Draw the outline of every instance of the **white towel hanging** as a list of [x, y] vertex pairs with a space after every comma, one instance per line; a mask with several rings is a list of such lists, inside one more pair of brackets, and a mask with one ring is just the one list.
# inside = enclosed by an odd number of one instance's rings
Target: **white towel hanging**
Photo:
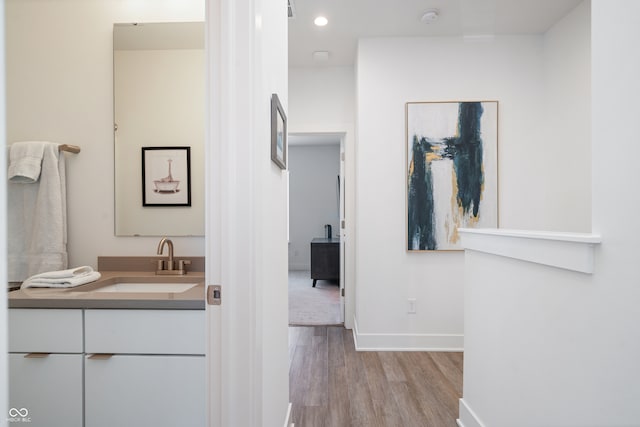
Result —
[[46, 142], [43, 149], [39, 180], [30, 184], [18, 184], [10, 180], [7, 187], [8, 197], [8, 281], [22, 281], [26, 278], [42, 272], [67, 269], [67, 235], [65, 157], [59, 154], [58, 144]]
[[31, 184], [37, 182], [40, 176], [44, 150], [48, 143], [43, 141], [30, 141], [28, 142], [17, 142], [10, 145], [9, 155], [8, 178], [10, 182], [17, 183]]

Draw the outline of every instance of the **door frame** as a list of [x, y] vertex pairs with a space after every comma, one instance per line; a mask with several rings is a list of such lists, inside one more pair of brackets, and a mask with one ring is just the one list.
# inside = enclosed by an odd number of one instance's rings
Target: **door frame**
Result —
[[[8, 319], [7, 298], [0, 298], [0, 317], [2, 326], [0, 326], [0, 420], [4, 420], [8, 411], [8, 384], [9, 380], [8, 359]], [[5, 57], [5, 24], [4, 1], [0, 6], [0, 146], [6, 147], [6, 101], [5, 80], [6, 76]], [[0, 219], [0, 281], [5, 284], [8, 283], [7, 268], [7, 234], [6, 219], [7, 205], [6, 201], [7, 183], [6, 178], [0, 186], [0, 212], [6, 212]], [[7, 164], [6, 158], [7, 150], [4, 149], [0, 151], [0, 162], [2, 166], [5, 177]]]
[[[205, 35], [206, 97], [205, 142], [204, 146], [205, 164], [212, 167], [205, 167], [205, 284], [208, 292], [209, 285], [222, 283], [221, 271], [222, 261], [220, 255], [222, 247], [219, 243], [214, 246], [212, 242], [220, 242], [221, 229], [221, 212], [214, 202], [222, 197], [220, 158], [222, 135], [221, 123], [223, 113], [221, 92], [223, 71], [221, 62], [223, 33], [221, 29], [224, 0], [205, 0]], [[223, 364], [222, 356], [223, 328], [222, 306], [214, 306], [205, 301], [206, 319], [206, 377], [207, 427], [223, 427], [225, 416], [222, 402], [223, 388], [222, 368]]]
[[[339, 124], [322, 126], [316, 125], [299, 126], [292, 124], [289, 128], [289, 134], [302, 135], [341, 135], [340, 141], [341, 182], [341, 198], [345, 202], [341, 203], [340, 216], [340, 234], [341, 240], [340, 249], [340, 290], [344, 289], [344, 297], [341, 297], [342, 313], [345, 328], [352, 330], [354, 326], [355, 304], [355, 197], [355, 147], [354, 128], [353, 124]], [[341, 227], [343, 219], [345, 226]]]

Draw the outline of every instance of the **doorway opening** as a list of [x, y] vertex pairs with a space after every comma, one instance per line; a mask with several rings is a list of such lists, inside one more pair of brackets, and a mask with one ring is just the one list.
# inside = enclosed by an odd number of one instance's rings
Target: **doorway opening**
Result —
[[289, 325], [340, 325], [344, 323], [344, 304], [343, 291], [344, 263], [342, 221], [344, 217], [344, 164], [343, 160], [344, 144], [344, 135], [336, 133], [289, 134], [288, 163], [289, 179]]

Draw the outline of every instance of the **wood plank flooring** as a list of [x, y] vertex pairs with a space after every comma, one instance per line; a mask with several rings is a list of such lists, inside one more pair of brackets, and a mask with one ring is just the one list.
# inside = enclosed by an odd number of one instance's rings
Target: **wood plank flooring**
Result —
[[458, 413], [458, 400], [462, 395], [462, 375], [463, 353], [435, 352], [356, 352], [351, 331], [339, 326], [289, 327], [290, 394], [293, 420], [296, 427], [455, 427]]

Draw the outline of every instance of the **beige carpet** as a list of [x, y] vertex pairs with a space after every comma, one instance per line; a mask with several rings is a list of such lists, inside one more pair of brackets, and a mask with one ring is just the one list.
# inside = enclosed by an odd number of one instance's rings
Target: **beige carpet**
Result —
[[318, 280], [315, 288], [312, 287], [313, 280], [310, 277], [310, 271], [289, 271], [289, 325], [332, 325], [341, 324], [339, 286], [337, 282], [332, 281]]

